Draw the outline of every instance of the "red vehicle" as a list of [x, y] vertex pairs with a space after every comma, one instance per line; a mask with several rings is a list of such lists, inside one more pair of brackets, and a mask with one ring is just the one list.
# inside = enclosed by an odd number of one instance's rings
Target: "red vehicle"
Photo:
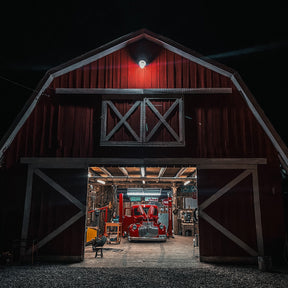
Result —
[[124, 236], [128, 236], [129, 241], [139, 240], [144, 241], [166, 241], [167, 238], [165, 225], [158, 223], [158, 207], [155, 205], [134, 205], [130, 208], [125, 208], [125, 215], [123, 220], [122, 229]]

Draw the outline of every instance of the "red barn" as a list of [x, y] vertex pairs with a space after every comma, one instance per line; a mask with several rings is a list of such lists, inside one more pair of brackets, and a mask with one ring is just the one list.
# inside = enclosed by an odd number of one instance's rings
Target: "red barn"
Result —
[[[1, 246], [7, 248], [15, 240], [24, 240], [20, 253], [31, 254], [31, 241], [36, 238], [40, 256], [54, 259], [83, 260], [88, 166], [114, 167], [133, 166], [154, 167], [197, 167], [198, 202], [200, 221], [200, 257], [202, 261], [218, 261], [251, 262], [259, 256], [270, 256], [276, 261], [282, 257], [285, 234], [280, 164], [287, 170], [288, 152], [287, 148], [237, 73], [186, 48], [171, 40], [146, 30], [141, 30], [120, 38], [48, 71], [12, 126], [0, 143], [1, 173], [1, 197]], [[143, 69], [138, 65], [141, 59], [147, 64]]]

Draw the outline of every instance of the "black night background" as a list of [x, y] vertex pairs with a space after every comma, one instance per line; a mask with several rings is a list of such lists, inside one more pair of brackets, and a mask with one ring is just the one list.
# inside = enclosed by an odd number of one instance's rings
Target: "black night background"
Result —
[[1, 99], [0, 112], [0, 139], [3, 136], [47, 70], [126, 34], [144, 28], [173, 40], [205, 56], [209, 56], [215, 60], [239, 72], [244, 81], [285, 143], [288, 144], [288, 133], [286, 128], [287, 92], [287, 74], [288, 58], [287, 53], [288, 47], [286, 7], [285, 1], [199, 1], [149, 1], [59, 1], [31, 2], [23, 1], [19, 3], [12, 1], [1, 5], [1, 37], [0, 70]]

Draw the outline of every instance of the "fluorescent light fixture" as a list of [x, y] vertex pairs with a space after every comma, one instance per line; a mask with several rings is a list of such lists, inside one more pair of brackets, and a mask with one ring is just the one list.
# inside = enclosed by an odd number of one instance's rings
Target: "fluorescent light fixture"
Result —
[[145, 184], [145, 181], [143, 179], [142, 183]]
[[102, 180], [97, 179], [97, 182], [104, 185], [106, 184], [106, 182]]
[[128, 188], [127, 191], [127, 195], [130, 196], [144, 196], [142, 197], [151, 196], [160, 196], [161, 194], [161, 189], [157, 188], [153, 189], [154, 188]]
[[141, 176], [144, 177], [145, 177], [145, 168], [143, 167], [141, 167]]
[[160, 193], [147, 193], [135, 192], [131, 192], [133, 193], [128, 193], [126, 194], [130, 197], [131, 196], [144, 196], [142, 197], [151, 196], [156, 196], [154, 197], [159, 196], [162, 194]]
[[185, 182], [184, 181], [184, 186], [188, 185], [191, 181], [189, 180]]
[[140, 60], [138, 64], [139, 64], [140, 68], [143, 69], [146, 65], [146, 61], [144, 60]]

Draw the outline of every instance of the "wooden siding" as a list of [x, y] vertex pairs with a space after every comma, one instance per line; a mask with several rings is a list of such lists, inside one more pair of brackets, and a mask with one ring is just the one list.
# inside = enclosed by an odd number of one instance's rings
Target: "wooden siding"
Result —
[[[250, 247], [252, 250], [257, 251], [257, 245], [253, 199], [252, 175], [249, 175], [233, 187], [218, 199], [202, 210], [206, 214]], [[201, 256], [217, 257], [249, 257], [258, 255], [251, 255], [220, 231], [211, 224], [202, 217], [200, 211], [200, 221], [199, 225], [200, 231], [200, 236]], [[198, 184], [198, 199], [199, 209], [201, 209], [201, 205], [222, 188], [234, 179], [243, 173], [243, 169], [237, 170], [219, 170], [198, 170], [198, 176], [200, 180]]]
[[21, 235], [22, 221], [24, 207], [25, 193], [26, 187], [27, 167], [19, 165], [10, 169], [0, 169], [1, 198], [0, 205], [0, 236], [0, 248], [2, 252], [7, 250], [13, 251], [13, 256], [15, 260], [19, 260], [19, 252]]
[[[83, 260], [84, 254], [85, 219], [87, 190], [87, 169], [43, 169], [34, 171], [32, 190], [31, 209], [28, 234], [27, 239], [35, 240], [37, 250], [37, 254], [40, 258], [48, 256], [59, 260]], [[85, 211], [79, 211], [79, 207], [76, 207], [77, 203], [81, 203], [85, 209]], [[63, 194], [59, 193], [62, 189], [66, 190]], [[29, 254], [32, 252], [28, 250], [27, 253]], [[66, 226], [66, 229], [61, 227]]]
[[50, 89], [61, 88], [139, 88], [143, 89], [154, 88], [209, 88], [213, 87], [218, 88], [230, 87], [230, 79], [206, 68], [185, 58], [165, 49], [161, 48], [159, 52], [152, 62], [147, 65], [144, 69], [141, 69], [129, 51], [127, 47], [117, 51], [89, 64], [75, 70], [67, 73], [54, 79], [53, 83], [50, 85]]
[[[236, 167], [243, 159], [262, 158], [268, 159], [257, 166], [259, 178], [252, 174], [248, 174], [214, 203], [205, 208], [200, 221], [200, 249], [201, 257], [254, 257], [259, 251], [259, 232], [256, 227], [254, 191], [255, 181], [259, 179], [259, 185], [264, 247], [265, 255], [281, 256], [284, 237], [283, 215], [278, 156], [275, 148], [259, 123], [259, 113], [256, 119], [245, 99], [239, 92], [244, 87], [235, 87], [232, 73], [217, 68], [212, 71], [204, 60], [198, 58], [197, 63], [184, 57], [188, 53], [177, 54], [153, 43], [150, 47], [153, 55], [145, 69], [141, 70], [137, 64], [135, 44], [122, 44], [122, 48], [114, 52], [91, 62], [81, 59], [85, 65], [77, 64], [75, 70], [71, 68], [77, 59], [65, 70], [68, 66], [51, 71], [43, 81], [39, 91], [46, 89], [42, 95], [37, 93], [37, 106], [34, 99], [25, 117], [5, 147], [3, 167], [1, 169], [1, 183], [10, 184], [16, 181], [15, 187], [6, 191], [18, 191], [20, 205], [11, 209], [5, 204], [12, 201], [7, 192], [1, 207], [5, 206], [3, 222], [10, 214], [17, 215], [9, 224], [16, 224], [12, 236], [4, 230], [5, 239], [0, 241], [6, 245], [13, 239], [21, 237], [22, 205], [26, 188], [26, 195], [32, 192], [31, 214], [30, 223], [24, 223], [30, 216], [29, 211], [24, 212], [22, 235], [27, 234], [28, 239], [37, 239], [41, 245], [39, 255], [50, 255], [81, 260], [83, 254], [84, 216], [80, 218], [64, 231], [56, 235], [57, 227], [73, 220], [75, 215], [80, 215], [79, 209], [48, 183], [42, 173], [57, 183], [85, 206], [87, 185], [87, 171], [82, 164], [81, 169], [59, 169], [59, 157], [65, 157], [90, 159], [92, 157], [104, 159], [123, 158], [139, 158], [145, 164], [143, 159], [157, 159], [157, 166], [163, 160], [169, 159], [171, 165], [193, 158], [201, 159], [206, 158], [231, 158]], [[102, 106], [102, 96], [98, 94], [81, 95], [55, 94], [57, 88], [113, 89], [204, 88], [231, 88], [233, 93], [196, 93], [177, 95], [184, 98], [185, 138], [185, 147], [105, 147], [100, 145]], [[200, 205], [248, 169], [245, 164], [228, 171], [229, 163], [225, 163], [219, 168], [211, 170], [197, 162], [200, 169], [198, 176]], [[52, 169], [33, 166], [29, 168], [27, 190], [25, 180], [26, 168], [21, 167], [22, 174], [17, 174], [15, 167], [22, 157], [46, 158], [53, 157]], [[248, 247], [239, 245], [230, 239], [241, 239]], [[31, 186], [29, 186], [29, 175], [34, 175]], [[47, 239], [47, 235], [55, 235], [53, 239]], [[5, 222], [1, 231], [7, 227]], [[215, 221], [220, 224], [215, 227]]]
[[159, 50], [157, 55], [151, 63], [143, 69], [139, 67], [129, 52], [128, 46], [89, 64], [55, 78], [40, 100], [6, 152], [5, 157], [6, 164], [9, 168], [22, 157], [96, 157], [100, 156], [115, 157], [134, 157], [139, 155], [138, 148], [115, 147], [115, 149], [100, 147], [101, 121], [101, 95], [59, 95], [54, 93], [56, 88], [200, 88], [232, 88], [232, 94], [184, 94], [185, 140], [185, 146], [174, 149], [169, 148], [145, 147], [141, 148], [143, 157], [269, 157], [274, 157], [276, 153], [269, 139], [248, 107], [243, 98], [230, 79], [163, 48]]
[[246, 169], [219, 169], [201, 169], [197, 170], [198, 180], [199, 229], [200, 231], [200, 257], [201, 261], [216, 262], [257, 262], [256, 256], [270, 255], [274, 264], [281, 263], [283, 260], [282, 256], [284, 244], [284, 234], [285, 236], [283, 205], [281, 191], [279, 167], [271, 165], [261, 165]]

